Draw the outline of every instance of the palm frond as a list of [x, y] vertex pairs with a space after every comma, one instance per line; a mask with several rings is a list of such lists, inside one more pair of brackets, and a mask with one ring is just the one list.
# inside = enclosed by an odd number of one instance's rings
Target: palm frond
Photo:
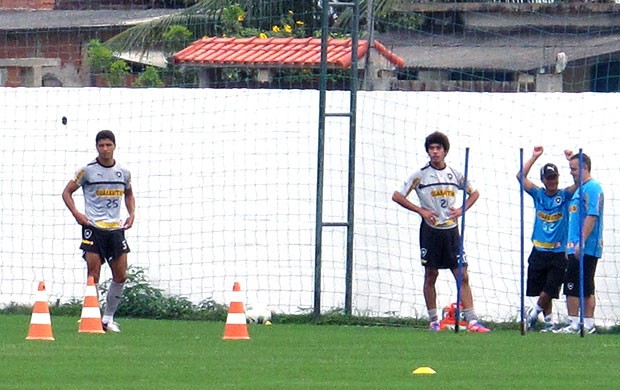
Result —
[[[224, 8], [237, 5], [246, 11], [245, 26], [260, 30], [270, 30], [272, 26], [280, 24], [284, 18], [291, 14], [295, 15], [295, 20], [303, 22], [307, 29], [308, 34], [311, 34], [314, 28], [319, 26], [318, 22], [320, 13], [317, 1], [313, 0], [203, 0], [194, 5], [177, 13], [159, 18], [130, 28], [117, 35], [105, 42], [106, 46], [116, 52], [122, 52], [131, 51], [143, 54], [151, 50], [159, 50], [163, 44], [162, 36], [170, 26], [178, 25], [186, 27], [193, 35], [196, 40], [204, 35], [213, 36], [220, 34], [220, 17]], [[397, 0], [379, 0], [383, 2]]]
[[[368, 8], [372, 2], [373, 14], [380, 17], [384, 17], [390, 14], [395, 8], [399, 4], [403, 2], [403, 0], [375, 0], [371, 2], [370, 0], [360, 0], [359, 9], [360, 7], [360, 19], [365, 19], [368, 13]], [[345, 31], [350, 33], [352, 18], [352, 12], [351, 8], [343, 9], [339, 9], [339, 16], [337, 20], [337, 25]]]
[[217, 23], [217, 19], [203, 15], [192, 15], [176, 14], [148, 22], [146, 22], [128, 29], [117, 35], [105, 42], [106, 46], [116, 52], [132, 51], [143, 52], [161, 49], [163, 43], [162, 38], [163, 34], [167, 31], [170, 26], [179, 25], [184, 26], [190, 30], [196, 39], [206, 35], [215, 35]]
[[144, 51], [161, 49], [162, 43], [162, 35], [167, 31], [170, 26], [180, 25], [185, 27], [192, 32], [193, 36], [197, 38], [207, 35], [215, 35], [217, 22], [202, 15], [184, 15], [178, 14], [140, 24], [124, 31], [106, 41], [105, 44], [114, 51], [120, 52], [132, 50], [135, 51]]
[[178, 25], [183, 26], [190, 30], [196, 39], [205, 35], [215, 35], [217, 26], [222, 8], [231, 4], [231, 0], [204, 0], [192, 6], [177, 13], [152, 20], [130, 28], [113, 37], [105, 42], [106, 45], [116, 52], [132, 51], [142, 53], [152, 50], [157, 50], [161, 48], [162, 44], [162, 35], [167, 31], [170, 26]]

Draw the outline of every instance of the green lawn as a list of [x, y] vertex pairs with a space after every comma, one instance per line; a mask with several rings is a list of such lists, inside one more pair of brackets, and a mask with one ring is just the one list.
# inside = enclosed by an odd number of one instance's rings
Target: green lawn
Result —
[[[620, 335], [604, 334], [586, 336], [531, 333], [523, 336], [517, 331], [497, 331], [490, 334], [446, 333], [431, 334], [424, 329], [404, 327], [369, 327], [321, 325], [249, 325], [250, 340], [222, 340], [225, 324], [217, 322], [164, 321], [119, 318], [123, 331], [119, 334], [78, 334], [76, 318], [52, 317], [55, 341], [26, 341], [30, 316], [0, 315], [0, 358], [3, 366], [0, 372], [0, 389], [337, 389], [450, 389], [461, 388], [484, 389], [616, 389], [619, 381]], [[437, 371], [435, 375], [412, 375], [413, 370], [424, 365]]]

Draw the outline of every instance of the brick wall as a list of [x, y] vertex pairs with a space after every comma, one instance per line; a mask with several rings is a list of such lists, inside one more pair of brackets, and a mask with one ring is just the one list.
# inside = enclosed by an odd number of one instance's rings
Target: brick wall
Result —
[[[39, 58], [60, 59], [62, 68], [52, 72], [62, 77], [64, 84], [70, 86], [89, 85], [88, 75], [85, 71], [83, 62], [85, 55], [86, 44], [92, 39], [97, 39], [104, 41], [119, 33], [121, 28], [90, 29], [85, 28], [69, 31], [52, 31], [17, 33], [6, 33], [0, 32], [0, 59], [18, 59]], [[25, 74], [24, 68], [8, 68], [5, 77], [5, 86], [15, 87], [24, 85]]]
[[83, 10], [87, 9], [91, 10], [108, 9], [141, 9], [157, 7], [162, 7], [161, 1], [151, 0], [56, 0], [56, 8], [66, 10]]
[[55, 0], [0, 0], [0, 9], [28, 9], [49, 10], [53, 10], [55, 7]]
[[22, 10], [26, 9], [47, 10], [52, 10], [56, 9], [63, 10], [73, 10], [88, 9], [92, 10], [105, 9], [135, 9], [158, 8], [183, 8], [194, 4], [199, 0], [0, 0], [0, 10]]

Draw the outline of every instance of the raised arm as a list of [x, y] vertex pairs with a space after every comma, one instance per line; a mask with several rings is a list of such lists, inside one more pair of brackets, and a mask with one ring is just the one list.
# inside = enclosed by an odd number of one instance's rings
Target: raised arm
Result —
[[[578, 183], [573, 180], [573, 184], [565, 188], [565, 190], [572, 194], [576, 191], [579, 186], [579, 183]], [[564, 152], [565, 157], [569, 163], [571, 159], [574, 154], [572, 150], [566, 149]]]
[[518, 181], [521, 181], [521, 174], [523, 174], [523, 186], [526, 191], [528, 191], [533, 188], [539, 188], [531, 181], [527, 177], [533, 165], [537, 160], [544, 152], [544, 148], [541, 146], [535, 146], [533, 150], [532, 155], [528, 160], [524, 162], [523, 169], [517, 172], [516, 177]]

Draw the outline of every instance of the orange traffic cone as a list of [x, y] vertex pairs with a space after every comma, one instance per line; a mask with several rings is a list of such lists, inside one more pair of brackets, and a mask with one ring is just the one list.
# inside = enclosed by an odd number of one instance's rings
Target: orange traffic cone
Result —
[[54, 340], [51, 323], [51, 319], [49, 311], [49, 307], [45, 290], [45, 285], [43, 281], [41, 281], [38, 286], [37, 297], [33, 309], [27, 340]]
[[97, 288], [94, 282], [94, 278], [89, 275], [85, 293], [78, 332], [83, 333], [98, 333], [102, 334], [105, 333], [102, 326], [101, 315], [98, 299]]
[[226, 340], [233, 340], [250, 339], [248, 332], [244, 307], [241, 294], [239, 282], [235, 282], [233, 288], [232, 299], [229, 307], [223, 339]]

